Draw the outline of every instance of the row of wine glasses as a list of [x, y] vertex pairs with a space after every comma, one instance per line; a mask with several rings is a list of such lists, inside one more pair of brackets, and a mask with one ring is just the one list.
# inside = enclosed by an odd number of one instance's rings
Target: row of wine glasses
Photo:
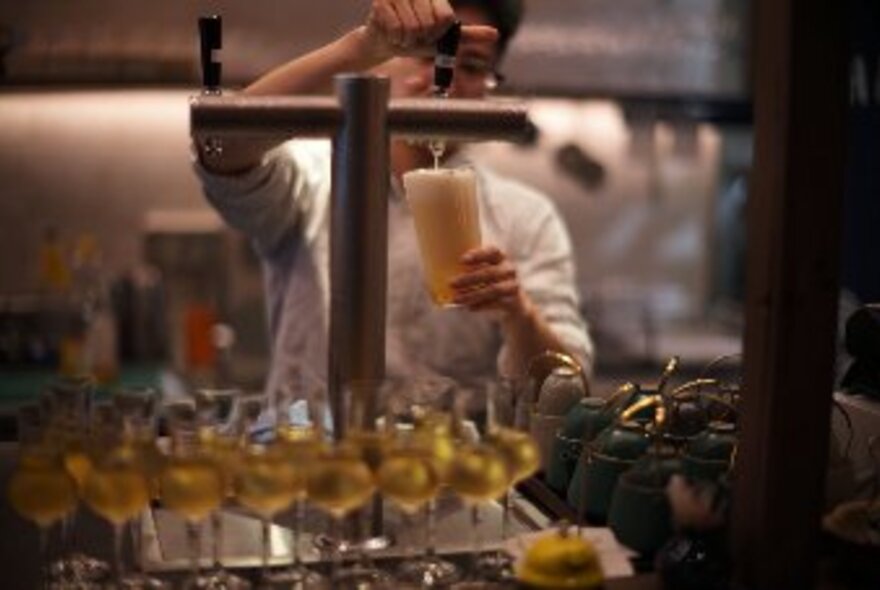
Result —
[[[114, 588], [168, 588], [168, 583], [144, 572], [140, 542], [135, 542], [135, 571], [126, 571], [121, 556], [123, 533], [154, 502], [185, 520], [191, 565], [185, 588], [249, 588], [252, 584], [223, 566], [223, 507], [235, 506], [261, 519], [261, 587], [374, 587], [399, 581], [421, 586], [444, 585], [463, 577], [480, 578], [504, 575], [510, 565], [498, 554], [482, 554], [480, 507], [508, 494], [511, 487], [538, 470], [538, 449], [529, 435], [498, 418], [496, 387], [487, 390], [488, 408], [475, 420], [466, 404], [459, 403], [453, 383], [436, 380], [432, 382], [389, 382], [377, 386], [376, 396], [386, 410], [376, 424], [356, 420], [334, 441], [325, 427], [327, 412], [322, 393], [297, 386], [279, 395], [272, 413], [265, 397], [232, 390], [200, 390], [190, 397], [160, 404], [156, 392], [148, 388], [120, 389], [106, 402], [94, 405], [87, 395], [55, 394], [39, 407], [21, 408], [21, 459], [9, 487], [10, 502], [19, 513], [39, 526], [45, 540], [48, 528], [70, 516], [80, 501], [112, 526], [114, 533]], [[308, 502], [330, 518], [333, 539], [342, 539], [344, 523], [370, 504], [378, 495], [399, 510], [408, 529], [424, 530], [422, 549], [411, 548], [394, 573], [375, 568], [362, 551], [358, 560], [343, 565], [339, 542], [333, 543], [329, 579], [304, 563], [299, 551], [304, 508]], [[437, 554], [435, 546], [435, 506], [440, 493], [452, 493], [470, 507], [474, 529], [474, 564], [467, 576]], [[273, 520], [286, 511], [294, 513], [291, 564], [278, 568], [270, 566], [270, 531]], [[107, 568], [93, 564], [67, 579], [71, 588], [106, 582]], [[201, 530], [207, 522], [212, 527], [212, 568], [201, 571]], [[169, 438], [157, 438], [157, 420], [161, 413], [167, 423]], [[502, 537], [508, 535], [509, 503], [505, 501]], [[289, 410], [299, 396], [300, 415]], [[59, 574], [46, 573], [64, 588]], [[346, 396], [358, 404], [358, 391]], [[264, 417], [275, 415], [266, 429]]]

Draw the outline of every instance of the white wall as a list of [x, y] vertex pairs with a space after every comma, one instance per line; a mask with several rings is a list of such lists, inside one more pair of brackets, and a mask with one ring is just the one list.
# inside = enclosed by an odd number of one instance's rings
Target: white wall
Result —
[[55, 223], [62, 231], [62, 237], [70, 239], [82, 231], [94, 231], [104, 246], [106, 261], [117, 272], [139, 258], [139, 232], [147, 211], [157, 208], [201, 209], [206, 207], [189, 165], [187, 94], [182, 92], [154, 91], [86, 91], [82, 92], [12, 93], [0, 95], [0, 174], [2, 194], [0, 201], [0, 294], [33, 289], [36, 284], [36, 252], [43, 226]]

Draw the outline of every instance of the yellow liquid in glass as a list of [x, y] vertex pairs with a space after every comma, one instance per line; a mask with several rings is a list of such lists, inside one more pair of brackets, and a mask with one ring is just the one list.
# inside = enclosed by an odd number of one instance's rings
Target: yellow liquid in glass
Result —
[[277, 445], [282, 453], [297, 467], [304, 468], [316, 460], [319, 455], [326, 450], [316, 430], [310, 427], [285, 426], [278, 429]]
[[163, 468], [160, 477], [161, 498], [164, 506], [192, 522], [199, 522], [206, 518], [211, 512], [219, 507], [224, 497], [223, 479], [215, 462], [207, 457], [174, 457], [169, 459]]
[[70, 448], [64, 452], [63, 459], [64, 467], [76, 483], [78, 490], [82, 490], [92, 468], [92, 462], [85, 450], [78, 448]]
[[512, 476], [513, 483], [517, 483], [533, 475], [540, 468], [540, 451], [533, 437], [528, 433], [507, 428], [501, 428], [491, 435], [487, 442], [503, 455]]
[[510, 482], [510, 476], [505, 458], [498, 451], [488, 446], [468, 446], [458, 451], [450, 468], [449, 479], [449, 485], [465, 502], [476, 503], [492, 500], [501, 497], [505, 492]]
[[260, 454], [249, 453], [244, 456], [236, 476], [234, 485], [236, 498], [241, 505], [267, 518], [287, 508], [298, 498], [302, 497], [305, 491], [305, 470], [299, 470], [281, 453], [276, 448]]
[[11, 477], [8, 486], [8, 495], [12, 508], [23, 517], [45, 528], [60, 520], [75, 508], [77, 500], [76, 483], [66, 470], [60, 459], [53, 459], [25, 451], [16, 470]]
[[83, 493], [83, 499], [90, 508], [99, 515], [112, 523], [120, 525], [134, 518], [148, 505], [150, 496], [147, 479], [139, 469], [132, 467], [95, 468], [86, 481]]
[[339, 452], [322, 456], [310, 469], [307, 476], [307, 496], [314, 504], [337, 518], [341, 518], [349, 512], [364, 505], [371, 497], [375, 488], [374, 478], [370, 470], [357, 454]]
[[411, 513], [415, 512], [428, 501], [435, 497], [440, 485], [440, 479], [429, 452], [413, 449], [402, 449], [393, 451], [387, 455], [378, 472], [377, 479], [378, 486], [383, 495], [394, 502], [404, 510]]
[[135, 442], [136, 448], [143, 466], [143, 471], [148, 483], [150, 498], [159, 500], [160, 495], [160, 486], [159, 481], [165, 458], [157, 446], [154, 438], [150, 437], [144, 437], [139, 439]]
[[241, 467], [243, 450], [242, 443], [237, 437], [227, 436], [214, 436], [206, 443], [206, 450], [211, 459], [215, 462], [220, 472], [223, 482], [224, 494], [228, 497], [232, 497], [235, 495], [234, 484], [235, 478], [238, 472]]

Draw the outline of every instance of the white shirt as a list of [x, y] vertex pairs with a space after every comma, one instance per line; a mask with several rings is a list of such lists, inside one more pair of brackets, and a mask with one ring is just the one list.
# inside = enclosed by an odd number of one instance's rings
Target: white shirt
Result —
[[[329, 312], [330, 142], [325, 140], [291, 140], [267, 154], [259, 167], [239, 176], [210, 175], [196, 160], [194, 165], [208, 199], [226, 221], [252, 238], [264, 263], [272, 360], [267, 390], [271, 395], [301, 366], [307, 366], [319, 376], [326, 377]], [[424, 285], [411, 213], [396, 183], [390, 184], [388, 238], [389, 247], [386, 346], [386, 374], [396, 376], [440, 375], [466, 381], [521, 372], [525, 368], [513, 367], [498, 322], [486, 314], [435, 307]], [[594, 352], [579, 307], [571, 245], [567, 231], [551, 200], [536, 191], [471, 163], [477, 173], [481, 231], [484, 243], [497, 245], [515, 265], [522, 288], [526, 291], [549, 326], [589, 373]]]

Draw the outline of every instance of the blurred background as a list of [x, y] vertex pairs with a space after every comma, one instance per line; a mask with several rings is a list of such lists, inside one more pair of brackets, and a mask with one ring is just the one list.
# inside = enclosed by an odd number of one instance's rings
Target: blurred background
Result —
[[[261, 0], [247, 3], [231, 1], [38, 0], [0, 3], [0, 173], [0, 353], [6, 402], [25, 394], [46, 371], [77, 363], [86, 348], [105, 379], [229, 381], [259, 389], [268, 363], [260, 265], [245, 239], [223, 225], [204, 200], [190, 166], [187, 98], [199, 92], [197, 17], [214, 12], [223, 15], [223, 85], [233, 91], [276, 64], [322, 43], [363, 20], [366, 1], [326, 0], [320, 3]], [[612, 384], [641, 373], [653, 374], [673, 354], [681, 355], [684, 367], [701, 367], [715, 356], [740, 350], [743, 294], [744, 210], [751, 159], [752, 126], [748, 83], [749, 15], [746, 0], [542, 0], [529, 2], [526, 20], [501, 69], [507, 80], [499, 92], [527, 98], [535, 132], [525, 144], [479, 144], [469, 148], [493, 166], [549, 193], [567, 221], [575, 246], [583, 308], [597, 346], [596, 382]], [[93, 320], [82, 326], [83, 305]]]

